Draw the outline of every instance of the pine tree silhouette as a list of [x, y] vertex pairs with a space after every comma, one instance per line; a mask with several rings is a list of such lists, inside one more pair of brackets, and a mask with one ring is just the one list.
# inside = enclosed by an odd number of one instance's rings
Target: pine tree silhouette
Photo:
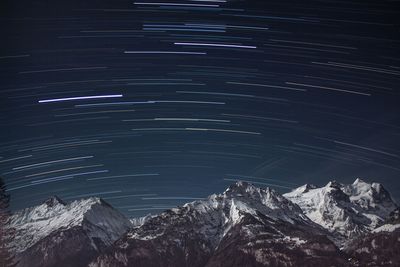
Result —
[[0, 176], [0, 267], [11, 267], [16, 265], [14, 258], [11, 252], [8, 245], [10, 241], [13, 237], [13, 229], [7, 227], [10, 217], [9, 204], [10, 196], [6, 192], [6, 187], [4, 182]]

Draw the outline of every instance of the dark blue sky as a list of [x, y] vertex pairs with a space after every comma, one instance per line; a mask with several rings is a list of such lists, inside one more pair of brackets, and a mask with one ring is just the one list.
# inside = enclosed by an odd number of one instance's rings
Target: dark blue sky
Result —
[[396, 199], [400, 199], [400, 152], [399, 83], [400, 79], [399, 34], [399, 14], [393, 1], [242, 1], [93, 1], [3, 1], [1, 10], [2, 34], [0, 59], [1, 91], [0, 173], [4, 178], [12, 198], [12, 209], [21, 209], [38, 203], [55, 194], [67, 201], [87, 196], [101, 196], [130, 217], [156, 212], [223, 190], [236, 179], [246, 180], [284, 192], [304, 183], [324, 184], [333, 179], [345, 183], [352, 182], [356, 177], [383, 183]]

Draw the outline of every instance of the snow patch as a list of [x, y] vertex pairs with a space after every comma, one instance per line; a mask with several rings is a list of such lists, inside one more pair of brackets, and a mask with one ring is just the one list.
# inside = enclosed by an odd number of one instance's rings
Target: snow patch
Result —
[[400, 224], [396, 224], [394, 225], [390, 224], [387, 224], [383, 225], [377, 228], [372, 231], [373, 233], [384, 232], [392, 232], [396, 230], [396, 229], [400, 229]]

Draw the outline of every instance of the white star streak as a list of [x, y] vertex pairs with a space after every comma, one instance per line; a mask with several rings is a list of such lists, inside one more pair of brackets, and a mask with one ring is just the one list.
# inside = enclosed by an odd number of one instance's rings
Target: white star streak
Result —
[[400, 156], [392, 153], [387, 152], [380, 150], [375, 149], [363, 146], [361, 146], [353, 144], [342, 142], [334, 140], [334, 144], [335, 143], [339, 144], [356, 148], [360, 149], [374, 152], [390, 156], [400, 158]]
[[172, 3], [154, 2], [136, 2], [133, 4], [140, 5], [152, 5], [169, 6], [180, 6], [197, 7], [219, 7], [219, 5], [213, 4], [192, 4], [176, 3]]
[[65, 162], [78, 160], [85, 159], [93, 158], [95, 156], [82, 156], [84, 157], [79, 157], [63, 159], [51, 161], [43, 162], [29, 165], [21, 166], [13, 168], [13, 170], [17, 170], [26, 169], [32, 167], [40, 166], [55, 163]]
[[98, 170], [100, 171], [86, 172], [82, 173], [78, 173], [66, 175], [50, 178], [43, 179], [39, 180], [31, 181], [30, 184], [23, 185], [7, 189], [6, 191], [13, 191], [15, 190], [24, 188], [38, 185], [47, 183], [61, 181], [74, 178], [77, 176], [87, 175], [89, 174], [104, 173], [109, 171], [107, 170]]
[[257, 132], [242, 131], [238, 130], [223, 129], [203, 128], [134, 128], [136, 129], [132, 129], [132, 131], [203, 131], [218, 132], [222, 132], [235, 133], [244, 134], [261, 135], [261, 133]]
[[117, 178], [134, 177], [138, 177], [153, 176], [157, 176], [160, 174], [156, 173], [141, 173], [143, 174], [138, 174], [124, 175], [108, 176], [104, 177], [90, 178], [86, 180], [89, 181], [98, 180], [111, 179]]
[[171, 51], [124, 51], [125, 54], [175, 54], [192, 55], [205, 55], [208, 53], [204, 52], [193, 52]]
[[177, 42], [173, 43], [176, 45], [189, 46], [202, 46], [217, 47], [236, 48], [254, 49], [258, 48], [255, 46], [241, 45], [229, 44], [211, 43], [202, 43], [184, 42]]
[[364, 93], [356, 91], [342, 89], [334, 88], [329, 87], [321, 86], [306, 84], [290, 82], [284, 82], [289, 85], [294, 85], [306, 87], [321, 89], [335, 91], [341, 92], [354, 94], [367, 96], [371, 96], [372, 95], [368, 93]]
[[64, 98], [52, 99], [40, 100], [37, 102], [42, 103], [59, 102], [66, 101], [81, 100], [94, 99], [113, 98], [119, 98], [124, 96], [121, 94], [117, 94], [115, 95], [106, 95], [88, 96], [74, 97]]
[[231, 121], [229, 120], [210, 119], [206, 119], [188, 118], [155, 118], [151, 119], [131, 119], [121, 120], [125, 122], [138, 121], [186, 121], [203, 122], [217, 122], [228, 123]]
[[24, 156], [13, 158], [1, 160], [0, 163], [3, 163], [16, 160], [27, 158], [32, 157], [32, 155], [26, 155], [28, 156]]

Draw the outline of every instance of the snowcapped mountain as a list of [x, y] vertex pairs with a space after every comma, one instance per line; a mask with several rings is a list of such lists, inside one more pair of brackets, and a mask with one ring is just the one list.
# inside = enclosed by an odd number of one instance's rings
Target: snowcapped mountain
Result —
[[[27, 208], [12, 215], [10, 226], [15, 229], [15, 237], [11, 245], [17, 254], [20, 262], [18, 266], [63, 266], [56, 262], [66, 258], [71, 258], [80, 256], [89, 259], [110, 245], [132, 226], [129, 220], [107, 203], [98, 198], [90, 198], [72, 202], [68, 204], [56, 197], [52, 197], [39, 206]], [[71, 263], [64, 262], [65, 266], [71, 266]], [[70, 246], [75, 249], [64, 249]]]
[[165, 211], [158, 215], [151, 215], [129, 220], [100, 198], [89, 198], [66, 204], [57, 197], [52, 197], [41, 205], [20, 211], [12, 215], [11, 224], [16, 233], [12, 246], [17, 253], [18, 267], [120, 267], [124, 266], [147, 267], [187, 266], [195, 267], [322, 266], [391, 266], [400, 263], [398, 252], [400, 248], [400, 210], [391, 198], [389, 193], [379, 183], [367, 183], [359, 179], [349, 185], [332, 182], [323, 187], [305, 185], [283, 195], [269, 188], [261, 189], [244, 182], [237, 182], [220, 194], [214, 194], [203, 200], [199, 200]]
[[113, 245], [114, 246], [90, 264], [91, 267], [100, 266], [205, 266], [209, 267], [216, 266], [313, 266], [329, 259], [332, 263], [341, 264], [346, 263], [340, 252], [336, 247], [326, 236], [327, 232], [305, 216], [300, 208], [270, 188], [264, 189], [257, 188], [244, 182], [238, 182], [227, 189], [224, 193], [211, 195], [208, 199], [192, 202], [165, 212], [148, 220], [140, 227], [132, 229]]
[[332, 233], [337, 235], [341, 238], [355, 237], [363, 233], [367, 233], [381, 224], [397, 206], [388, 193], [380, 183], [367, 183], [357, 178], [352, 184], [346, 185], [335, 182], [329, 182], [326, 186], [318, 188], [313, 185], [305, 185], [293, 190], [292, 192], [284, 194], [285, 197], [300, 206], [308, 218], [330, 231]]
[[[230, 187], [222, 194], [217, 195], [213, 194], [206, 200], [195, 201], [184, 205], [179, 208], [175, 208], [168, 211], [155, 218], [148, 219], [144, 224], [148, 222], [162, 219], [177, 220], [177, 221], [191, 217], [201, 223], [201, 227], [198, 232], [206, 237], [213, 236], [212, 242], [216, 245], [227, 231], [236, 224], [240, 223], [245, 215], [250, 215], [258, 219], [262, 215], [292, 223], [296, 221], [300, 221], [304, 224], [313, 224], [307, 217], [303, 215], [300, 208], [286, 199], [270, 188], [264, 189], [257, 188], [244, 182], [238, 182]], [[151, 238], [148, 231], [143, 232], [141, 228], [128, 234], [131, 238], [141, 238], [143, 233], [146, 239]], [[156, 237], [162, 229], [158, 228], [152, 237]], [[169, 220], [166, 225], [164, 222], [160, 227], [164, 226], [169, 227]]]

